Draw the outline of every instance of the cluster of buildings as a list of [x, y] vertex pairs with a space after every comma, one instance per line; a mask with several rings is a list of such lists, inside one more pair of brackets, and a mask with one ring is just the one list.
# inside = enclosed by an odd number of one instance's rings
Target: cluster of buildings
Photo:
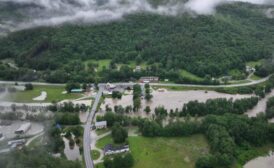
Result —
[[115, 84], [107, 83], [103, 92], [104, 95], [111, 95], [113, 91], [122, 92], [124, 92], [125, 88], [121, 86], [116, 86]]
[[159, 81], [159, 77], [153, 76], [148, 76], [146, 77], [142, 77], [138, 80], [142, 83], [158, 83]]

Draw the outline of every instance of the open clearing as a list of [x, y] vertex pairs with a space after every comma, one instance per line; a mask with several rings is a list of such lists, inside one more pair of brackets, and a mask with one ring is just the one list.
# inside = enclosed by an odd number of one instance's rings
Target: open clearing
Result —
[[104, 67], [108, 68], [110, 64], [111, 60], [112, 59], [108, 59], [96, 60], [93, 59], [85, 61], [86, 68], [88, 64], [89, 63], [93, 63], [98, 64], [98, 69], [96, 70], [101, 71], [102, 71], [103, 67]]
[[258, 80], [262, 79], [262, 78], [253, 74], [250, 78], [250, 79], [254, 80]]
[[100, 152], [96, 150], [91, 150], [91, 155], [93, 160], [97, 160], [100, 156]]
[[[129, 137], [128, 140], [130, 145], [130, 149], [133, 156], [135, 160], [134, 168], [164, 168], [168, 167], [173, 168], [195, 168], [195, 162], [200, 156], [209, 152], [209, 147], [207, 141], [203, 135], [194, 135], [189, 137], [164, 138], [161, 137], [149, 138], [141, 136], [137, 136]], [[96, 146], [101, 148], [105, 145], [112, 142], [111, 135], [108, 136], [101, 139], [97, 142]]]
[[75, 99], [81, 97], [81, 94], [62, 94], [62, 92], [66, 89], [62, 86], [41, 86], [35, 85], [33, 90], [27, 91], [19, 91], [14, 93], [10, 93], [8, 96], [8, 101], [23, 103], [32, 102], [37, 102], [33, 100], [33, 98], [38, 97], [41, 93], [43, 91], [47, 93], [47, 98], [43, 101], [39, 101], [41, 102], [45, 102], [60, 101], [66, 99]]
[[255, 66], [259, 66], [262, 65], [263, 61], [263, 59], [261, 59], [257, 61], [250, 61], [246, 63], [246, 65], [254, 68]]
[[185, 70], [181, 70], [180, 73], [182, 77], [192, 80], [197, 81], [201, 81], [204, 79], [200, 77], [189, 72]]

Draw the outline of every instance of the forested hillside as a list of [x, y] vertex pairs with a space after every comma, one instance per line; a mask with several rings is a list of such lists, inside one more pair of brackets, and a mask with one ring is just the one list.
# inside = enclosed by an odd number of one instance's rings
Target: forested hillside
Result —
[[[27, 75], [32, 76], [32, 80], [44, 80], [52, 82], [64, 82], [68, 80], [86, 81], [127, 80], [131, 77], [137, 78], [142, 75], [159, 75], [157, 76], [173, 79], [177, 82], [190, 82], [186, 79], [179, 77], [179, 70], [185, 70], [203, 78], [207, 77], [216, 77], [228, 74], [230, 70], [234, 69], [245, 72], [245, 62], [271, 57], [274, 46], [274, 19], [266, 18], [265, 11], [270, 6], [258, 6], [242, 3], [219, 6], [215, 15], [204, 16], [200, 15], [196, 16], [191, 14], [186, 13], [176, 16], [168, 16], [145, 13], [126, 16], [123, 20], [93, 25], [66, 25], [55, 27], [42, 27], [29, 30], [24, 30], [10, 34], [6, 37], [0, 38], [0, 59], [13, 58], [15, 62], [19, 67], [21, 71], [12, 68], [4, 64], [0, 65], [3, 70], [0, 74], [0, 78], [12, 80], [28, 80], [25, 74], [33, 74], [33, 69], [37, 71], [36, 75]], [[107, 59], [111, 59], [110, 67], [103, 68], [100, 73], [100, 78], [98, 78], [98, 72], [93, 69], [88, 70], [82, 62], [93, 59], [94, 60]], [[124, 67], [117, 70], [117, 64], [126, 64], [132, 61], [138, 64], [143, 63], [147, 65], [145, 70], [135, 74], [132, 67]]]

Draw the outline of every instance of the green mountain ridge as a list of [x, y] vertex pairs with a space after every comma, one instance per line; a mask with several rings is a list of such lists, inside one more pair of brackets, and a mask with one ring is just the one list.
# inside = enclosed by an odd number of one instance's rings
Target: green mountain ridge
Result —
[[[188, 14], [182, 14], [175, 17], [148, 13], [136, 14], [125, 16], [122, 20], [92, 25], [88, 24], [79, 25], [67, 24], [61, 26], [51, 27], [41, 27], [12, 33], [5, 37], [0, 39], [0, 59], [12, 58], [18, 66], [24, 68], [25, 70], [32, 69], [38, 70], [40, 73], [35, 80], [40, 79], [53, 82], [52, 80], [48, 80], [48, 76], [56, 72], [71, 75], [59, 75], [67, 77], [57, 83], [69, 80], [94, 81], [96, 77], [95, 72], [88, 73], [81, 68], [66, 68], [67, 65], [74, 61], [82, 62], [87, 60], [112, 59], [111, 65], [120, 64], [125, 64], [130, 61], [145, 62], [149, 65], [150, 70], [145, 71], [139, 75], [157, 75], [161, 77], [167, 76], [171, 79], [178, 79], [177, 71], [183, 69], [201, 77], [211, 76], [216, 77], [228, 74], [229, 70], [235, 69], [244, 72], [246, 62], [272, 57], [274, 45], [274, 19], [266, 18], [265, 11], [272, 6], [259, 6], [242, 3], [236, 3], [219, 6], [215, 15], [203, 16], [201, 15], [195, 16]], [[99, 81], [115, 80], [129, 80], [130, 76], [138, 77], [138, 75], [127, 74], [121, 74], [118, 70], [105, 68], [107, 69], [101, 73]], [[22, 74], [18, 74], [9, 76], [5, 76], [0, 74], [0, 78], [13, 80], [20, 79]], [[86, 74], [75, 79], [76, 74]], [[176, 82], [184, 82], [183, 78]]]

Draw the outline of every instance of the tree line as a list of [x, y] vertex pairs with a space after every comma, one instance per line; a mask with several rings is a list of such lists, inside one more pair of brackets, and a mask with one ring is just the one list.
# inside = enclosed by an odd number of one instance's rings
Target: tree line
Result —
[[260, 98], [256, 97], [250, 97], [252, 98], [248, 98], [238, 99], [234, 101], [233, 99], [220, 98], [216, 99], [209, 99], [205, 102], [191, 101], [185, 104], [184, 105], [181, 112], [180, 111], [180, 116], [184, 116], [188, 115], [195, 116], [204, 116], [209, 114], [222, 115], [226, 113], [242, 114], [256, 106]]

